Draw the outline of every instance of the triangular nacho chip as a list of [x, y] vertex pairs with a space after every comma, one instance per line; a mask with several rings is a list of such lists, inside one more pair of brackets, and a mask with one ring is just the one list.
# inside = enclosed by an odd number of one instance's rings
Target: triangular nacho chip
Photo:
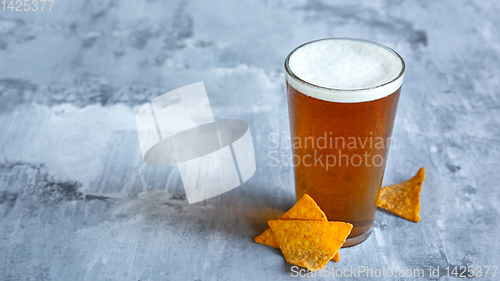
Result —
[[279, 246], [275, 241], [272, 232], [271, 228], [269, 228], [266, 230], [260, 235], [255, 238], [255, 242], [266, 245], [276, 248], [279, 248]]
[[271, 228], [275, 239], [278, 243], [285, 258], [289, 263], [301, 266], [314, 271], [321, 270], [336, 253], [344, 243], [352, 228], [352, 224], [341, 222], [315, 221], [310, 220], [306, 221], [302, 220], [270, 220], [269, 225]]
[[[283, 215], [280, 219], [312, 220], [327, 221], [327, 217], [312, 198], [306, 193], [292, 208]], [[269, 228], [260, 235], [255, 238], [255, 242], [276, 248], [280, 248], [278, 244], [274, 239], [271, 228]], [[340, 257], [338, 251], [332, 259], [336, 262], [340, 261]]]
[[[274, 236], [270, 227], [267, 230], [262, 233], [262, 234], [255, 238], [255, 241], [258, 243], [270, 246], [276, 248], [280, 248], [278, 243], [274, 240]], [[337, 251], [334, 256], [333, 259], [333, 261], [338, 262], [340, 261], [339, 251]]]
[[403, 182], [385, 187], [380, 190], [379, 199], [377, 205], [379, 207], [385, 209], [413, 222], [420, 222], [420, 191], [425, 178], [425, 171], [423, 166], [412, 179]]
[[291, 219], [310, 220], [327, 221], [327, 218], [325, 214], [316, 203], [308, 194], [304, 194], [304, 196], [288, 211], [280, 219]]
[[338, 262], [340, 261], [339, 251], [337, 251], [334, 256], [333, 259], [333, 261]]
[[[287, 219], [310, 220], [316, 220], [327, 221], [326, 215], [324, 213], [315, 202], [309, 195], [305, 194], [292, 208], [281, 217], [281, 219]], [[271, 229], [269, 228], [260, 235], [254, 239], [255, 242], [270, 246], [272, 247], [279, 248], [279, 245], [274, 241]]]

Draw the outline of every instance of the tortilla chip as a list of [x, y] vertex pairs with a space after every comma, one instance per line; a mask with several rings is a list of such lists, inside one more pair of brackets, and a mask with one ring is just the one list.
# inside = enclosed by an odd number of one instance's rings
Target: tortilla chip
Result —
[[271, 228], [269, 228], [266, 230], [260, 235], [255, 238], [255, 242], [266, 245], [276, 248], [279, 248], [279, 246], [275, 241], [272, 232]]
[[322, 269], [341, 247], [344, 243], [352, 228], [352, 224], [341, 222], [290, 220], [270, 220], [269, 225], [271, 228], [275, 239], [278, 243], [285, 258], [289, 263], [301, 266], [314, 271]]
[[377, 205], [379, 207], [385, 209], [413, 222], [420, 222], [420, 195], [422, 184], [425, 178], [425, 171], [423, 166], [412, 179], [403, 182], [385, 187], [380, 190], [379, 199]]
[[310, 220], [327, 221], [327, 218], [325, 214], [316, 203], [308, 194], [304, 194], [304, 196], [288, 211], [280, 219], [291, 219]]
[[339, 251], [337, 251], [334, 256], [333, 259], [333, 261], [338, 262], [340, 261]]
[[[310, 220], [314, 220], [327, 221], [327, 217], [312, 198], [306, 193], [292, 208], [283, 215], [280, 219]], [[269, 228], [260, 235], [255, 238], [255, 242], [276, 248], [280, 248], [278, 244], [274, 239], [271, 228]], [[339, 253], [337, 252], [334, 257], [333, 261], [337, 262], [340, 260]]]
[[[270, 227], [267, 230], [262, 233], [262, 234], [255, 238], [255, 242], [273, 247], [279, 249], [279, 247], [278, 243], [274, 240], [274, 236]], [[338, 262], [340, 261], [339, 251], [337, 251], [334, 256], [333, 259], [333, 261]]]
[[[324, 213], [315, 202], [309, 195], [305, 194], [292, 208], [281, 217], [281, 219], [289, 219], [312, 220], [316, 220], [327, 221], [326, 215]], [[271, 229], [269, 228], [260, 235], [254, 239], [255, 242], [270, 246], [272, 247], [279, 248], [279, 245], [274, 241]]]

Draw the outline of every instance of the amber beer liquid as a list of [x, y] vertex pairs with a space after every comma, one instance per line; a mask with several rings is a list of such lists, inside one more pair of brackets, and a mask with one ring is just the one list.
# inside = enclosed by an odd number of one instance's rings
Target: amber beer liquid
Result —
[[343, 247], [347, 247], [360, 243], [370, 236], [377, 207], [378, 193], [382, 183], [405, 68], [403, 59], [394, 51], [382, 45], [364, 40], [341, 38], [333, 38], [309, 42], [293, 50], [285, 61], [287, 89], [296, 194], [298, 200], [306, 193], [314, 199], [325, 213], [330, 221], [343, 221], [353, 224], [353, 229]]

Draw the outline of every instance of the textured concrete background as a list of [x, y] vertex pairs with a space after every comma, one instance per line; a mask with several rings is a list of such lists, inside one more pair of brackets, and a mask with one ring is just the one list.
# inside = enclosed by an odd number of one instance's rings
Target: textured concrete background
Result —
[[[500, 125], [500, 31], [500, 4], [495, 1], [247, 1], [178, 1], [56, 0], [50, 12], [0, 12], [0, 280], [290, 280], [291, 269], [278, 250], [254, 243], [253, 238], [266, 228], [267, 220], [280, 217], [295, 201], [291, 166], [272, 167], [268, 154], [274, 151], [290, 153], [286, 148], [273, 149], [269, 134], [286, 137], [289, 133], [283, 64], [285, 56], [295, 47], [310, 40], [327, 37], [356, 37], [380, 42], [398, 51], [406, 59], [407, 69], [394, 132], [397, 143], [391, 149], [384, 184], [391, 184], [410, 178], [422, 165], [428, 173], [421, 194], [421, 222], [416, 224], [382, 211], [378, 212], [373, 235], [361, 245], [341, 250], [341, 262], [329, 264], [336, 269], [365, 266], [375, 269], [424, 269], [427, 278], [429, 266], [440, 266], [441, 276], [446, 273], [445, 266], [500, 266], [499, 225], [500, 207]], [[187, 204], [178, 171], [174, 168], [153, 167], [143, 163], [135, 130], [135, 114], [140, 105], [165, 92], [198, 81], [205, 82], [215, 118], [237, 118], [249, 122], [256, 152], [257, 172], [249, 182], [221, 196], [193, 205]]]

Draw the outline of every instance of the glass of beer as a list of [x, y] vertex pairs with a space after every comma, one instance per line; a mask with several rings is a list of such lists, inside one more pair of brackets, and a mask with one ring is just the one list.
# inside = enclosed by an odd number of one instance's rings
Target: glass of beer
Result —
[[353, 228], [343, 247], [356, 245], [368, 238], [371, 233], [377, 208], [376, 204], [382, 182], [398, 103], [405, 70], [405, 65], [401, 56], [391, 49], [378, 43], [358, 39], [342, 38], [331, 38], [309, 42], [298, 47], [287, 56], [285, 63], [292, 152], [292, 159], [297, 200], [306, 193], [314, 199], [327, 216], [328, 220], [348, 222], [352, 224]]

